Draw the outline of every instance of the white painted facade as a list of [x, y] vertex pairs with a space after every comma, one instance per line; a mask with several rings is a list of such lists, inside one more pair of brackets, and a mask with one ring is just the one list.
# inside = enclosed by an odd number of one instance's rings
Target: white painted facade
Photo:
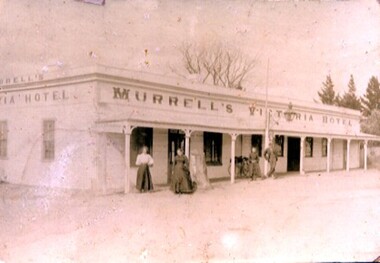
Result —
[[[185, 146], [187, 154], [205, 152], [204, 132], [222, 133], [221, 163], [207, 166], [208, 177], [213, 178], [231, 177], [228, 171], [232, 151], [237, 156], [248, 156], [251, 148], [251, 136], [265, 134], [265, 98], [261, 95], [217, 87], [207, 86], [176, 79], [170, 79], [160, 76], [129, 71], [102, 66], [88, 67], [35, 76], [31, 78], [14, 78], [0, 86], [0, 121], [7, 122], [7, 155], [0, 158], [0, 179], [12, 183], [68, 188], [89, 189], [100, 192], [119, 191], [128, 191], [134, 186], [137, 169], [134, 165], [134, 160], [130, 160], [131, 152], [131, 135], [136, 127], [153, 128], [151, 153], [155, 162], [151, 171], [155, 185], [168, 183], [170, 173], [169, 138], [169, 130], [180, 130], [185, 141], [190, 143]], [[283, 156], [279, 158], [276, 171], [281, 174], [289, 171], [288, 160], [290, 138], [295, 138], [291, 146], [300, 149], [306, 137], [313, 137], [312, 157], [305, 157], [305, 146], [296, 161], [301, 168], [295, 169], [297, 173], [358, 168], [365, 168], [365, 149], [367, 140], [379, 140], [374, 136], [360, 133], [360, 112], [323, 105], [292, 101], [294, 110], [297, 114], [294, 120], [290, 122], [286, 121], [283, 114], [290, 100], [280, 98], [270, 98], [268, 105], [271, 117], [270, 130], [271, 134], [284, 136]], [[54, 158], [50, 160], [43, 160], [43, 120], [54, 120]], [[326, 138], [331, 142], [328, 156], [322, 156], [322, 138]], [[263, 171], [264, 165], [264, 157], [259, 161]], [[347, 149], [349, 149], [349, 164], [347, 167]], [[262, 140], [262, 148], [264, 151], [264, 136]], [[299, 145], [293, 145], [299, 139]], [[232, 145], [232, 137], [236, 141]], [[346, 140], [350, 140], [349, 147]]]

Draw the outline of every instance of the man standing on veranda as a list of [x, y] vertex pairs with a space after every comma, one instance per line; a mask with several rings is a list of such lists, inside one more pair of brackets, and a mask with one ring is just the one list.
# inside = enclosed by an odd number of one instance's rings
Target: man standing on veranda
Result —
[[276, 146], [274, 143], [270, 142], [269, 145], [269, 147], [265, 149], [264, 154], [264, 156], [265, 160], [269, 162], [270, 168], [266, 176], [267, 177], [273, 176], [273, 179], [276, 179], [275, 173], [275, 169], [277, 161], [278, 158], [275, 150], [275, 146]]
[[249, 174], [251, 178], [251, 180], [256, 180], [256, 178], [260, 178], [263, 179], [259, 164], [259, 156], [256, 147], [253, 147], [249, 156]]

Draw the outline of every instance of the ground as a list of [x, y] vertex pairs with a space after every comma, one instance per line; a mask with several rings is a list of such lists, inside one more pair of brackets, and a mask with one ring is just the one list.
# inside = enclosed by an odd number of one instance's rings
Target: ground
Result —
[[376, 170], [363, 171], [358, 170], [349, 172], [317, 173], [302, 175], [286, 175], [274, 180], [270, 179], [261, 181], [238, 180], [232, 185], [227, 181], [214, 182], [209, 190], [199, 190], [192, 195], [176, 196], [165, 187], [156, 187], [155, 192], [142, 194], [138, 193], [95, 196], [88, 193], [4, 184], [0, 184], [0, 261], [9, 262], [251, 262], [372, 261], [380, 255], [380, 172]]

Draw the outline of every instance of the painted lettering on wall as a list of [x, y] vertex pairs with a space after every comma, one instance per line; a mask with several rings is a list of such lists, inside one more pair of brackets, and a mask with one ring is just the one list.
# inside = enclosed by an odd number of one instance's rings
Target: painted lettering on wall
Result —
[[349, 125], [349, 126], [353, 125], [351, 124], [351, 120], [347, 119], [343, 119], [343, 118], [327, 116], [323, 116], [323, 123], [336, 124]]
[[113, 91], [114, 95], [113, 94], [113, 99], [118, 99], [129, 100], [129, 89], [122, 89], [115, 87], [113, 87]]
[[22, 76], [10, 77], [0, 78], [0, 86], [5, 85], [18, 84], [23, 83], [27, 83], [36, 81], [40, 81], [44, 79], [43, 75], [41, 74], [34, 74], [36, 75]]
[[24, 92], [20, 93], [6, 92], [0, 93], [0, 105], [3, 105], [22, 104], [22, 103], [26, 104], [42, 102], [55, 101], [65, 101], [69, 99], [69, 96], [66, 90], [56, 90], [52, 91], [38, 92], [31, 93], [33, 92], [24, 93]]
[[[310, 121], [310, 122], [314, 121], [314, 118], [312, 114], [304, 113], [298, 113], [296, 112], [294, 119], [295, 120]], [[257, 108], [255, 107], [249, 106], [249, 111], [251, 116], [259, 116], [264, 117], [265, 115], [265, 109], [261, 108]], [[284, 118], [284, 114], [285, 110], [275, 109], [277, 110], [272, 109], [268, 109], [268, 114], [272, 116], [273, 118], [278, 119]]]
[[112, 98], [116, 100], [135, 101], [133, 102], [148, 103], [162, 105], [166, 105], [174, 108], [178, 108], [180, 107], [190, 109], [196, 109], [206, 111], [212, 111], [217, 112], [222, 110], [228, 113], [233, 113], [233, 108], [232, 104], [226, 103], [219, 103], [212, 101], [204, 100], [192, 97], [169, 96], [165, 96], [162, 94], [152, 93], [148, 93], [144, 91], [132, 91], [129, 89], [117, 87], [112, 87], [113, 91], [113, 95]]
[[[338, 117], [335, 117], [323, 115], [321, 121], [322, 119], [322, 123], [328, 124], [345, 125], [352, 126], [351, 120]], [[295, 121], [314, 122], [315, 118], [317, 120], [322, 117], [319, 114], [319, 118], [309, 113], [302, 113], [296, 112], [295, 116], [293, 120]], [[273, 109], [268, 109], [268, 114], [272, 116], [275, 120], [279, 120], [283, 118], [284, 118], [284, 114], [285, 110]], [[264, 117], [265, 115], [265, 110], [266, 109], [249, 106], [248, 108], [251, 116], [257, 116]]]
[[[220, 101], [210, 99], [206, 99], [183, 95], [175, 95], [156, 92], [150, 92], [142, 90], [135, 90], [127, 88], [116, 87], [112, 87], [112, 96], [113, 100], [121, 100], [134, 103], [146, 105], [147, 104], [168, 106], [174, 109], [194, 109], [211, 113], [223, 112], [229, 114], [236, 112], [239, 114], [243, 113], [243, 116], [250, 116], [254, 118], [265, 118], [266, 112], [264, 107], [258, 107], [254, 104], [249, 105], [236, 103], [236, 104]], [[320, 123], [324, 124], [333, 125], [352, 126], [352, 120], [348, 119], [320, 114], [316, 114], [305, 112], [299, 112], [295, 111], [294, 122]], [[285, 114], [286, 108], [284, 105], [284, 109], [278, 109], [268, 108], [268, 114], [276, 121], [285, 121]]]

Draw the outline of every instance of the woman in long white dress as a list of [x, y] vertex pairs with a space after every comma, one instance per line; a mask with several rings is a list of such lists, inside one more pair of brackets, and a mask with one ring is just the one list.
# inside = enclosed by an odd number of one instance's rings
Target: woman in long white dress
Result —
[[151, 174], [149, 168], [149, 167], [153, 166], [154, 161], [152, 157], [148, 154], [148, 148], [145, 146], [143, 146], [142, 151], [142, 153], [137, 156], [136, 163], [139, 166], [137, 174], [136, 187], [140, 192], [152, 191], [153, 189], [153, 184]]

